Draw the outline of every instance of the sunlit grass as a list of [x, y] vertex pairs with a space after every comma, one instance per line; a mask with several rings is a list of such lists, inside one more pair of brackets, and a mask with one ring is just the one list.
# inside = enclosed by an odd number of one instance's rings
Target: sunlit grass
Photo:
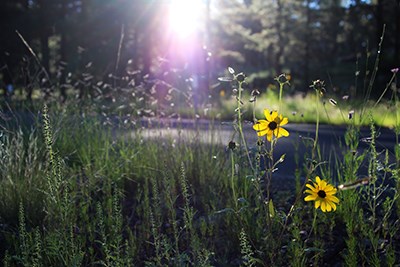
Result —
[[[319, 105], [320, 122], [324, 124], [341, 125], [356, 125], [367, 126], [369, 122], [369, 116], [371, 116], [376, 124], [384, 127], [393, 128], [400, 119], [400, 110], [393, 100], [390, 101], [386, 99], [377, 104], [373, 99], [366, 102], [358, 99], [350, 99], [333, 96], [322, 96], [322, 105]], [[230, 97], [226, 96], [222, 97], [218, 95], [219, 99], [216, 103], [214, 98], [210, 101], [195, 107], [179, 104], [172, 106], [163, 107], [162, 117], [217, 120], [227, 121], [232, 119], [232, 110], [234, 110], [236, 105], [236, 100], [234, 96]], [[283, 114], [287, 116], [292, 123], [315, 123], [316, 98], [314, 94], [299, 93], [300, 94], [285, 95], [281, 109]], [[255, 112], [258, 117], [262, 117], [264, 107], [273, 110], [278, 109], [278, 92], [275, 90], [268, 90], [258, 98]], [[248, 101], [244, 101], [244, 116], [246, 120], [252, 121], [253, 104]], [[27, 100], [23, 90], [16, 90], [13, 98], [19, 101]], [[40, 100], [42, 97], [40, 90], [33, 90], [32, 100]], [[244, 91], [244, 99], [250, 99], [249, 92]], [[153, 110], [157, 109], [157, 105], [148, 105], [149, 110]], [[129, 112], [128, 105], [120, 112]], [[334, 100], [335, 105], [329, 100]]]
[[[397, 124], [400, 117], [400, 110], [394, 104], [394, 102], [383, 101], [375, 106], [375, 102], [371, 100], [365, 103], [359, 100], [353, 100], [349, 99], [345, 100], [338, 98], [325, 96], [322, 100], [322, 105], [319, 105], [320, 122], [324, 124], [341, 125], [359, 125], [366, 126], [369, 122], [368, 117], [370, 114], [377, 125], [392, 128]], [[281, 109], [283, 114], [289, 118], [290, 122], [295, 123], [316, 123], [315, 109], [317, 108], [315, 94], [308, 94], [296, 94], [284, 97]], [[268, 108], [272, 110], [278, 109], [278, 96], [276, 91], [268, 91], [257, 99], [257, 103], [255, 112], [258, 117], [262, 117], [263, 109]], [[222, 108], [219, 114], [224, 118], [228, 117], [226, 113], [234, 108], [236, 99], [233, 97], [222, 99]], [[252, 111], [253, 105], [249, 102], [245, 102], [245, 118], [252, 121]], [[331, 99], [335, 101], [336, 105], [333, 105]], [[359, 113], [364, 112], [363, 116]]]
[[[189, 130], [182, 124], [177, 124], [176, 135], [162, 135], [153, 124], [144, 130], [139, 123], [126, 124], [96, 115], [95, 108], [78, 106], [72, 101], [60, 109], [58, 105], [50, 106], [48, 121], [39, 115], [32, 126], [19, 131], [13, 120], [7, 121], [1, 134], [0, 222], [2, 226], [0, 234], [0, 250], [5, 266], [62, 266], [101, 264], [107, 266], [129, 266], [146, 264], [152, 266], [288, 266], [318, 265], [327, 262], [373, 265], [380, 259], [390, 266], [399, 259], [397, 236], [399, 230], [396, 220], [400, 205], [398, 191], [398, 166], [376, 150], [374, 141], [377, 134], [373, 124], [373, 116], [390, 117], [392, 112], [382, 105], [367, 109], [365, 124], [371, 127], [371, 140], [367, 148], [358, 147], [357, 129], [350, 125], [341, 152], [330, 157], [335, 168], [327, 168], [316, 141], [314, 145], [298, 143], [294, 146], [304, 145], [307, 151], [297, 156], [304, 159], [303, 165], [298, 163], [292, 177], [274, 185], [275, 167], [285, 168], [285, 156], [273, 154], [273, 148], [281, 145], [278, 139], [287, 137], [276, 135], [270, 142], [263, 138], [252, 144], [242, 140], [237, 144], [228, 138], [221, 145], [216, 128], [211, 127], [206, 130], [192, 126]], [[244, 111], [242, 120], [252, 120], [252, 103], [248, 102], [249, 96], [244, 93], [240, 98], [222, 102], [223, 108], [207, 104], [200, 108], [177, 109], [163, 112], [189, 118], [210, 118], [233, 121], [234, 128], [238, 131], [238, 111]], [[306, 179], [312, 179], [317, 175], [334, 186], [341, 182], [347, 190], [338, 192], [339, 203], [336, 210], [326, 214], [303, 201], [305, 196], [299, 184]], [[294, 122], [316, 123], [316, 97], [310, 94], [305, 96], [297, 95], [283, 97], [280, 112], [289, 118], [289, 125]], [[356, 114], [351, 120], [357, 120], [357, 109], [354, 102], [336, 100], [336, 107], [323, 98], [319, 104], [320, 122], [332, 124], [342, 124], [349, 121], [347, 111], [354, 108]], [[280, 103], [275, 91], [259, 95], [256, 104], [256, 118], [264, 119], [263, 108], [277, 109]], [[368, 179], [358, 180], [359, 169], [368, 165]], [[153, 119], [156, 123], [161, 117], [154, 115]], [[334, 252], [335, 259], [326, 258]]]
[[[323, 82], [315, 80], [308, 94], [285, 94], [286, 81], [276, 80], [283, 91], [272, 90], [252, 95], [245, 88], [245, 76], [229, 67], [228, 87], [232, 85], [232, 96], [209, 97], [200, 102], [194, 101], [191, 89], [170, 87], [160, 100], [155, 87], [115, 88], [106, 87], [105, 92], [97, 93], [85, 91], [81, 99], [72, 97], [80, 92], [71, 88], [71, 96], [64, 104], [57, 101], [60, 95], [52, 94], [46, 102], [40, 91], [36, 90], [32, 101], [25, 101], [23, 90], [17, 90], [1, 115], [0, 145], [0, 256], [4, 266], [304, 266], [338, 265], [357, 266], [394, 266], [399, 261], [400, 161], [399, 133], [400, 129], [398, 102], [386, 100], [381, 102], [340, 98], [324, 93]], [[337, 136], [338, 145], [326, 155], [320, 146], [319, 127], [321, 123], [347, 126], [343, 136]], [[379, 129], [378, 125], [394, 129], [393, 147], [378, 146]], [[294, 123], [316, 124], [315, 132], [298, 137]], [[359, 125], [367, 126], [369, 137], [361, 138]], [[174, 126], [162, 127], [164, 118], [173, 118]], [[202, 128], [196, 122], [200, 119], [206, 120]], [[223, 125], [231, 127], [229, 132], [221, 130]], [[285, 156], [293, 151], [293, 160]], [[279, 175], [283, 168], [289, 175]], [[282, 141], [289, 137], [291, 145]], [[316, 204], [308, 203], [304, 200], [315, 200]]]

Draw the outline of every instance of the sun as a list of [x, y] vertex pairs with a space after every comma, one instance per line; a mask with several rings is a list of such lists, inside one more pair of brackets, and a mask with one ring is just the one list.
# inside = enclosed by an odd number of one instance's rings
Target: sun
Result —
[[169, 7], [169, 26], [171, 31], [178, 36], [183, 38], [188, 37], [192, 34], [199, 30], [200, 26], [202, 9], [202, 0], [171, 0]]

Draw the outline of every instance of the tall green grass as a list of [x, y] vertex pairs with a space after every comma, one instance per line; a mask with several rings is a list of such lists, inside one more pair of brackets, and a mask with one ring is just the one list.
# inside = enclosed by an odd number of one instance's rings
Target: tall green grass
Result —
[[[314, 82], [307, 97], [285, 96], [286, 76], [277, 76], [279, 91], [248, 95], [244, 90], [245, 76], [230, 68], [229, 73], [235, 94], [234, 103], [223, 105], [231, 116], [234, 135], [223, 145], [217, 142], [203, 143], [201, 134], [218, 135], [218, 127], [211, 127], [207, 130], [192, 125], [193, 135], [146, 138], [145, 131], [158, 132], [158, 128], [149, 124], [144, 132], [140, 121], [121, 124], [122, 112], [116, 118], [99, 116], [99, 110], [89, 106], [64, 105], [44, 105], [30, 127], [8, 123], [2, 124], [0, 136], [0, 255], [3, 266], [304, 266], [336, 265], [357, 266], [396, 266], [400, 260], [399, 220], [400, 208], [400, 153], [398, 136], [400, 132], [397, 91], [393, 91], [386, 109], [380, 98], [374, 101], [366, 99], [361, 103], [341, 101], [326, 96], [323, 84]], [[250, 143], [243, 133], [245, 120], [255, 121], [263, 118], [263, 108], [278, 110], [290, 121], [341, 124], [348, 124], [340, 150], [326, 157], [321, 151], [318, 129], [313, 135], [299, 139], [295, 147], [305, 146], [306, 152], [295, 156], [296, 166], [291, 179], [280, 179], [275, 172], [276, 167], [285, 168], [285, 155], [275, 155], [282, 140], [259, 137], [255, 143]], [[337, 194], [340, 200], [336, 211], [325, 213], [304, 201], [305, 184], [318, 176], [334, 185], [346, 185]], [[379, 126], [389, 124], [394, 130], [395, 148], [378, 149]], [[362, 146], [360, 137], [361, 125], [368, 125], [370, 134], [367, 146]], [[377, 121], [377, 117], [392, 118], [385, 121]], [[179, 132], [188, 130], [180, 123]], [[139, 112], [134, 104], [132, 113]], [[372, 109], [364, 108], [372, 102]]]
[[[1, 225], [1, 253], [4, 266], [86, 266], [90, 265], [111, 266], [272, 266], [319, 264], [340, 263], [356, 267], [361, 264], [376, 266], [383, 262], [391, 267], [400, 259], [396, 252], [398, 248], [398, 165], [382, 160], [375, 148], [376, 129], [371, 118], [371, 144], [364, 152], [354, 153], [358, 148], [358, 126], [350, 126], [343, 149], [343, 158], [337, 155], [335, 169], [324, 168], [319, 153], [315, 154], [312, 171], [308, 172], [309, 166], [299, 166], [300, 176], [313, 179], [316, 172], [326, 178], [336, 177], [341, 184], [358, 179], [358, 171], [362, 164], [367, 164], [372, 181], [369, 185], [340, 192], [341, 201], [336, 212], [324, 214], [303, 202], [301, 188], [296, 192], [278, 192], [282, 185], [273, 185], [267, 203], [263, 183], [264, 171], [258, 168], [255, 174], [242, 145], [233, 150], [216, 144], [203, 145], [194, 135], [192, 139], [145, 139], [140, 129], [132, 128], [135, 138], [121, 138], [126, 129], [104, 125], [94, 117], [88, 118], [44, 110], [42, 118], [30, 131], [2, 131], [0, 215]], [[290, 210], [286, 201], [293, 203], [297, 194], [301, 196]], [[251, 157], [253, 164], [257, 167], [257, 158]], [[251, 148], [257, 144], [247, 144]]]
[[[334, 94], [330, 95], [324, 95], [321, 103], [318, 107], [320, 115], [320, 121], [322, 124], [341, 125], [350, 125], [354, 123], [348, 116], [357, 117], [362, 113], [371, 115], [376, 125], [393, 129], [397, 124], [398, 119], [400, 116], [400, 110], [398, 106], [398, 101], [386, 99], [382, 100], [376, 105], [376, 100], [371, 100], [365, 101], [357, 99], [348, 98], [347, 94], [341, 97]], [[316, 99], [315, 94], [309, 93], [291, 93], [284, 96], [284, 104], [281, 108], [283, 114], [286, 114], [292, 123], [309, 123], [314, 124], [316, 121]], [[255, 111], [258, 117], [262, 117], [263, 107], [268, 106], [272, 109], [278, 109], [278, 103], [279, 91], [276, 89], [266, 89], [266, 91], [258, 101]], [[236, 100], [232, 97], [224, 97], [221, 103], [221, 110], [215, 112], [223, 119], [227, 119], [229, 114], [236, 104]], [[245, 119], [252, 120], [252, 103], [245, 102], [244, 110], [246, 111], [244, 115]], [[369, 122], [366, 118], [362, 120], [358, 119], [354, 120], [356, 124], [362, 126], [368, 126]], [[248, 91], [245, 98], [250, 99], [251, 97]]]

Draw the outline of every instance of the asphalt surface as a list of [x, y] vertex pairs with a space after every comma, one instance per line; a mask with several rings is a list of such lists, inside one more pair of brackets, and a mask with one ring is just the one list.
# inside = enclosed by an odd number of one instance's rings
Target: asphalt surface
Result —
[[[219, 146], [225, 150], [230, 141], [235, 141], [239, 143], [239, 134], [235, 130], [232, 122], [201, 120], [179, 119], [164, 119], [150, 118], [141, 120], [142, 130], [139, 132], [143, 138], [162, 140], [173, 142], [186, 141]], [[280, 138], [274, 150], [274, 158], [278, 159], [285, 153], [285, 161], [278, 166], [278, 170], [274, 174], [275, 176], [293, 178], [294, 171], [300, 166], [310, 157], [311, 146], [315, 137], [315, 124], [300, 124], [290, 123], [284, 126], [290, 133], [289, 137]], [[336, 160], [343, 161], [342, 157], [345, 152], [344, 137], [347, 128], [346, 126], [324, 125], [320, 125], [319, 130], [318, 143], [320, 147], [322, 161], [334, 168]], [[389, 153], [389, 161], [394, 163], [394, 148], [396, 144], [396, 137], [393, 130], [385, 128], [377, 128], [376, 148], [380, 155], [380, 161], [384, 161], [384, 155], [387, 149]], [[10, 120], [29, 128], [36, 123], [38, 114], [34, 114], [27, 112], [15, 114], [0, 114], [0, 127], [5, 123], [9, 124]], [[257, 137], [256, 133], [252, 128], [252, 122], [243, 123], [243, 130], [248, 147], [253, 156], [257, 148]], [[360, 141], [357, 153], [362, 153], [369, 148], [369, 144], [368, 139], [371, 135], [369, 127], [361, 128], [359, 139]], [[139, 131], [118, 131], [122, 128], [117, 124], [124, 120], [118, 117], [111, 118], [111, 125], [115, 125], [115, 132], [116, 136], [123, 135], [130, 138], [137, 134]], [[362, 176], [367, 174], [367, 160], [358, 175]], [[268, 143], [263, 136], [263, 139], [267, 146]]]
[[[207, 121], [199, 120], [195, 121], [191, 120], [154, 120], [150, 119], [141, 123], [145, 126], [141, 133], [145, 138], [178, 142], [184, 140], [189, 141], [200, 142], [204, 144], [218, 145], [225, 149], [231, 140], [239, 142], [239, 134], [235, 130], [232, 122]], [[304, 161], [309, 160], [312, 146], [316, 130], [314, 124], [297, 124], [291, 123], [284, 126], [290, 133], [289, 137], [280, 138], [274, 149], [274, 159], [279, 159], [281, 155], [285, 154], [285, 159], [283, 163], [279, 165], [274, 175], [280, 177], [293, 178], [295, 169], [303, 165]], [[343, 155], [346, 151], [344, 138], [347, 126], [321, 125], [319, 127], [318, 143], [320, 148], [322, 161], [325, 164], [329, 164], [330, 168], [335, 168], [335, 161], [343, 161]], [[388, 150], [390, 162], [394, 162], [394, 149], [396, 138], [394, 131], [386, 128], [377, 128], [376, 148], [379, 154], [379, 160], [383, 163], [386, 150]], [[243, 129], [247, 145], [253, 155], [257, 148], [257, 136], [250, 123], [244, 123]], [[371, 135], [369, 127], [362, 127], [360, 131], [357, 153], [362, 153], [369, 148]], [[358, 173], [360, 177], [367, 175], [368, 157]], [[263, 136], [262, 139], [267, 146], [268, 143]]]

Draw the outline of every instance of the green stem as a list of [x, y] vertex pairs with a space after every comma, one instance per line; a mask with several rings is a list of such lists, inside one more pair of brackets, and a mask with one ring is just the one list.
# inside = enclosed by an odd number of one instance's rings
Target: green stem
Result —
[[[366, 94], [364, 98], [364, 103], [367, 103], [368, 99], [369, 99], [378, 70], [379, 63], [380, 61], [380, 57], [382, 49], [383, 41], [385, 33], [386, 28], [386, 24], [384, 24], [383, 27], [382, 34], [380, 38], [380, 41], [378, 45], [378, 49], [377, 54], [374, 65], [372, 73], [368, 86]], [[363, 121], [363, 117], [364, 113], [366, 110], [367, 105], [364, 105], [361, 110], [360, 115], [360, 123], [361, 125]]]
[[316, 220], [318, 211], [315, 209], [314, 210], [314, 215], [312, 225], [309, 233], [309, 237], [310, 237], [312, 232], [314, 232], [315, 236], [317, 234], [316, 231], [316, 226], [315, 228], [316, 222]]
[[278, 113], [280, 112], [281, 108], [281, 102], [283, 89], [284, 83], [279, 82], [280, 89], [279, 92], [279, 100]]
[[266, 193], [267, 201], [270, 201], [270, 189], [272, 176], [274, 160], [273, 154], [275, 143], [276, 145], [276, 139], [273, 138], [271, 141], [270, 151], [268, 152], [269, 156], [269, 168], [267, 172], [266, 189]]
[[320, 99], [319, 96], [319, 92], [320, 91], [316, 90], [316, 116], [317, 114], [316, 121], [316, 129], [314, 142], [313, 147], [312, 153], [313, 151], [313, 155], [314, 157], [315, 150], [317, 146], [318, 141], [319, 127], [319, 103]]
[[379, 98], [374, 105], [373, 109], [374, 108], [375, 108], [382, 99], [384, 95], [387, 91], [388, 89], [391, 85], [396, 76], [396, 73], [394, 73], [391, 78], [389, 82], [388, 82], [386, 87], [383, 92], [380, 96]]
[[245, 150], [251, 169], [254, 171], [254, 168], [250, 156], [246, 142], [243, 131], [242, 124], [241, 104], [241, 96], [242, 86], [242, 82], [239, 82], [238, 94], [237, 103], [237, 117], [238, 119], [237, 124], [241, 140]]
[[234, 180], [235, 174], [235, 165], [234, 154], [233, 150], [230, 150], [231, 158], [231, 186], [233, 198], [235, 206], [236, 209], [237, 207], [237, 200], [235, 186]]
[[[395, 128], [395, 139], [396, 137], [395, 143], [397, 147], [398, 149], [399, 147], [399, 143], [400, 125], [400, 121], [398, 116], [399, 112], [399, 108], [397, 108], [399, 101], [397, 95], [397, 90], [394, 90], [395, 109], [396, 115], [396, 120], [394, 130]], [[397, 153], [395, 154], [396, 158], [396, 163], [397, 169], [400, 169], [400, 161], [399, 154]]]
[[253, 117], [253, 123], [257, 122], [256, 121], [256, 99], [257, 99], [255, 96], [253, 103], [252, 115]]

